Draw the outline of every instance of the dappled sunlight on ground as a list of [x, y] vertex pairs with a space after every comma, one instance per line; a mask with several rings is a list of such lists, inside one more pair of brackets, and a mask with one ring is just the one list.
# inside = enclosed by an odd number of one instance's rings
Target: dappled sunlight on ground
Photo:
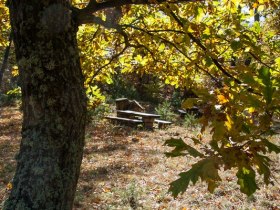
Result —
[[[215, 191], [213, 194], [207, 193], [207, 186], [202, 183], [189, 187], [184, 195], [180, 195], [177, 199], [174, 199], [167, 193], [170, 182], [176, 179], [178, 173], [184, 170], [188, 170], [192, 163], [194, 163], [198, 160], [189, 157], [183, 158], [169, 158], [165, 157], [164, 152], [171, 150], [163, 145], [165, 140], [171, 137], [182, 137], [186, 142], [193, 143], [188, 139], [197, 134], [197, 130], [190, 130], [174, 125], [164, 130], [159, 130], [157, 128], [154, 132], [134, 129], [127, 127], [122, 127], [111, 125], [105, 120], [96, 125], [88, 125], [86, 135], [86, 144], [76, 196], [74, 204], [74, 209], [78, 210], [97, 209], [118, 209], [122, 210], [127, 209], [170, 209], [174, 210], [191, 209], [269, 209], [277, 210], [280, 207], [280, 187], [277, 181], [280, 177], [280, 157], [276, 155], [272, 155], [275, 162], [273, 165], [273, 171], [276, 181], [274, 186], [269, 186], [265, 187], [260, 183], [261, 188], [255, 195], [248, 198], [240, 192], [234, 176], [235, 171], [229, 172], [220, 172], [221, 177], [225, 180]], [[19, 147], [20, 135], [21, 113], [15, 108], [1, 108], [0, 131], [0, 205], [8, 194], [7, 185], [11, 181], [15, 167], [15, 155]], [[275, 136], [274, 141], [279, 142], [279, 138]], [[204, 135], [204, 139], [210, 139]]]
[[13, 107], [5, 107], [0, 109], [0, 204], [3, 202], [7, 195], [8, 190], [9, 186], [9, 183], [12, 179], [16, 166], [15, 156], [18, 152], [20, 141], [20, 135], [22, 119], [22, 114], [17, 108]]

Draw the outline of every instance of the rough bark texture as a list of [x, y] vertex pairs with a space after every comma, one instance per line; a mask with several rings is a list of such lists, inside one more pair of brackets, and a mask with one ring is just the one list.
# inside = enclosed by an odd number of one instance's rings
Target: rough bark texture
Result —
[[81, 164], [84, 141], [86, 102], [83, 86], [83, 77], [81, 71], [76, 40], [77, 27], [71, 13], [69, 1], [64, 0], [10, 0], [8, 3], [10, 8], [11, 20], [17, 59], [19, 65], [22, 88], [23, 116], [22, 141], [19, 153], [17, 157], [17, 168], [13, 183], [13, 188], [9, 198], [6, 202], [4, 209], [17, 209], [21, 210], [30, 209], [71, 209], [72, 206]]

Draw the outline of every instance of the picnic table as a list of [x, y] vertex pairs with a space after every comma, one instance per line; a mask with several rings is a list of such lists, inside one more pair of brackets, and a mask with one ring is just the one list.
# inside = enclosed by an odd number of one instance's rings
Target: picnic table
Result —
[[144, 109], [137, 101], [133, 100], [129, 100], [126, 98], [118, 98], [120, 99], [116, 99], [117, 116], [106, 116], [105, 118], [110, 120], [113, 123], [120, 123], [129, 126], [138, 126], [139, 124], [143, 124], [145, 128], [149, 130], [153, 130], [153, 124], [156, 123], [158, 124], [158, 129], [163, 128], [168, 125], [172, 124], [172, 122], [158, 119], [160, 115], [149, 113], [142, 112]]
[[156, 118], [160, 118], [160, 115], [148, 113], [134, 111], [128, 110], [117, 110], [117, 116], [120, 117], [125, 117], [130, 118], [141, 117], [145, 128], [148, 129], [153, 129], [153, 125], [155, 121]]

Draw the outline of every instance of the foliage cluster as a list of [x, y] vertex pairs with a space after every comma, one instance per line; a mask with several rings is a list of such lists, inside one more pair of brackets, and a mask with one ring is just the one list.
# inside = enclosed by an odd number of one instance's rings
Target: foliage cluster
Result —
[[2, 49], [6, 46], [8, 45], [8, 39], [10, 32], [9, 15], [8, 9], [5, 5], [6, 0], [0, 0], [0, 18], [1, 16], [0, 27], [1, 31], [0, 36], [0, 52], [2, 52]]

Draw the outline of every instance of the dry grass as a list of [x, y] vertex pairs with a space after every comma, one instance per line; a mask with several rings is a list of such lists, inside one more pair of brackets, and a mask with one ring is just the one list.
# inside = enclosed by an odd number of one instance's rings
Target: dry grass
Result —
[[[277, 181], [280, 177], [280, 156], [272, 155], [275, 162], [273, 165], [273, 170], [275, 178], [275, 186], [264, 186], [260, 183], [261, 189], [252, 196], [248, 198], [240, 192], [234, 176], [234, 172], [220, 172], [221, 176], [226, 180], [217, 188], [213, 194], [207, 192], [207, 187], [202, 183], [190, 187], [185, 194], [174, 199], [167, 193], [168, 187], [168, 183], [175, 179], [177, 174], [183, 170], [187, 170], [195, 160], [191, 158], [166, 158], [163, 153], [169, 149], [163, 146], [164, 140], [170, 137], [181, 137], [188, 142], [188, 137], [195, 135], [195, 131], [183, 129], [182, 127], [172, 126], [166, 130], [156, 130], [152, 132], [123, 127], [116, 127], [104, 121], [97, 125], [89, 125], [87, 129], [85, 150], [81, 173], [75, 200], [74, 209], [122, 209], [180, 209], [274, 209], [272, 210], [280, 209], [280, 187]], [[15, 162], [14, 157], [19, 147], [21, 115], [17, 109], [13, 108], [0, 108], [0, 204], [7, 197], [8, 193], [6, 186], [12, 178], [15, 167]], [[277, 137], [275, 141], [280, 142]]]

